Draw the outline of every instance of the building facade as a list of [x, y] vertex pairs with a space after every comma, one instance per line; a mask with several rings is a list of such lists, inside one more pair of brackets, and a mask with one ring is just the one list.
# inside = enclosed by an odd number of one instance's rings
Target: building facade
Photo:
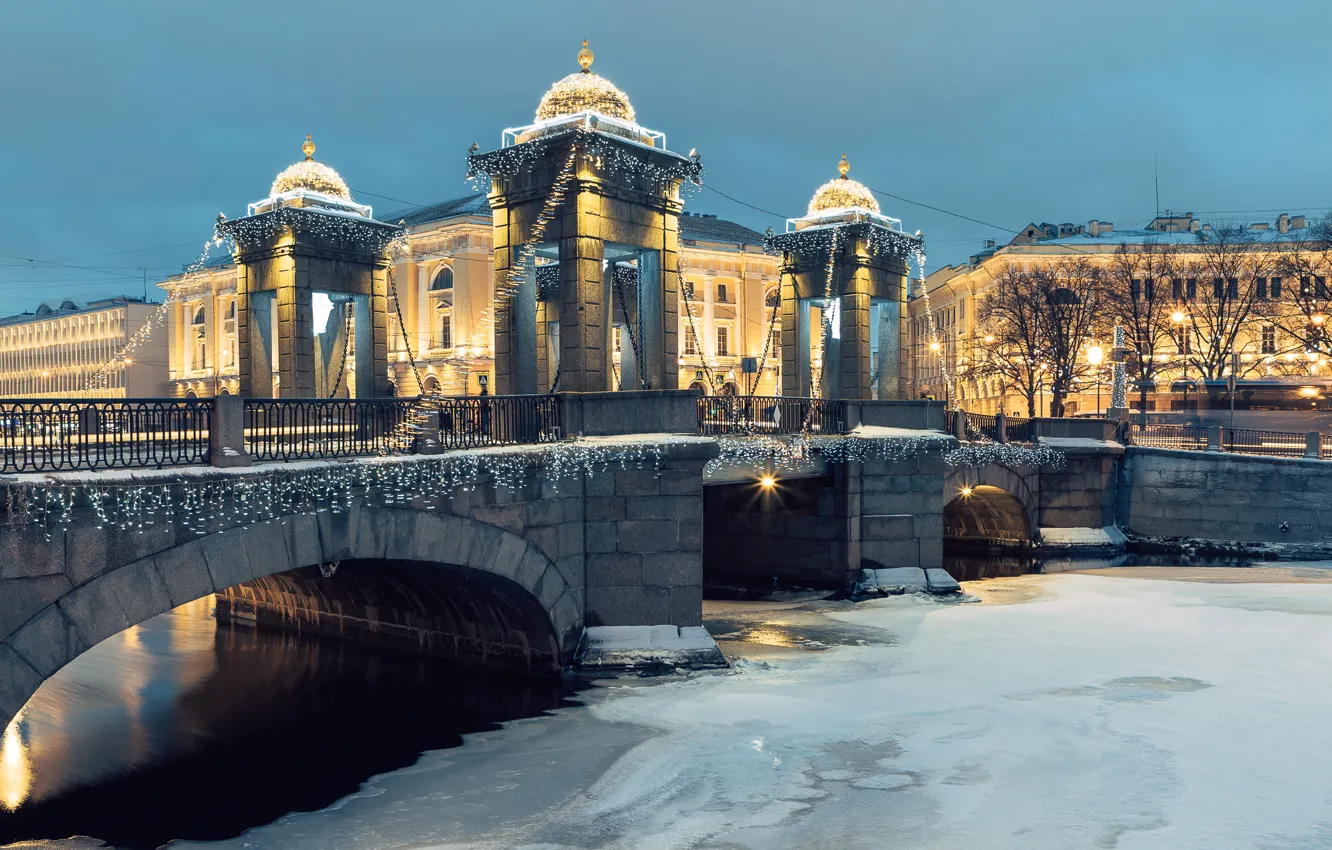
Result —
[[147, 322], [154, 321], [160, 306], [137, 298], [115, 297], [79, 304], [70, 300], [42, 304], [34, 311], [0, 319], [0, 398], [86, 399], [91, 398], [153, 398], [167, 395], [169, 345], [160, 328], [128, 352], [126, 344]]
[[[478, 193], [424, 207], [402, 210], [381, 216], [383, 221], [402, 224], [409, 231], [409, 251], [393, 267], [389, 325], [388, 376], [397, 395], [412, 396], [425, 392], [449, 395], [477, 394], [484, 383], [493, 389], [494, 343], [487, 314], [493, 301], [492, 219], [485, 195]], [[714, 216], [686, 214], [680, 218], [681, 272], [686, 297], [680, 311], [679, 388], [695, 387], [705, 394], [777, 394], [780, 386], [780, 321], [778, 314], [778, 258], [763, 252], [763, 234]], [[236, 266], [225, 258], [196, 272], [174, 276], [160, 283], [172, 303], [168, 314], [169, 382], [173, 397], [203, 397], [238, 392], [236, 321]], [[620, 348], [631, 345], [622, 328], [616, 328], [613, 344]]]
[[[1168, 288], [1161, 302], [1161, 334], [1167, 341], [1153, 344], [1154, 373], [1147, 381], [1146, 411], [1196, 410], [1198, 393], [1232, 371], [1229, 365], [1206, 377], [1198, 367], [1201, 347], [1221, 345], [1239, 380], [1297, 384], [1311, 407], [1322, 409], [1328, 398], [1328, 357], [1288, 330], [1308, 313], [1310, 300], [1326, 298], [1324, 277], [1290, 270], [1326, 261], [1294, 262], [1294, 258], [1318, 240], [1305, 216], [1281, 215], [1274, 223], [1210, 224], [1188, 214], [1159, 216], [1143, 228], [1118, 230], [1109, 222], [1093, 220], [1085, 224], [1029, 224], [1003, 247], [990, 242], [967, 262], [933, 271], [922, 286], [913, 286], [909, 303], [909, 372], [912, 397], [948, 398], [967, 411], [990, 414], [1001, 410], [1024, 417], [1029, 409], [1027, 396], [986, 365], [987, 347], [994, 346], [996, 329], [986, 324], [985, 302], [1011, 273], [1081, 263], [1105, 275], [1103, 286], [1130, 286], [1136, 298], [1141, 298], [1142, 278], [1125, 279], [1125, 267], [1146, 267], [1153, 256], [1169, 258], [1170, 268], [1158, 284]], [[1084, 357], [1096, 347], [1105, 361], [1079, 374], [1066, 401], [1065, 415], [1103, 411], [1110, 405], [1112, 329], [1115, 324], [1130, 325], [1128, 347], [1135, 346], [1130, 321], [1113, 313], [1125, 307], [1111, 303], [1083, 344]], [[1049, 385], [1038, 381], [1037, 415], [1050, 415]], [[1265, 258], [1234, 262], [1234, 276], [1227, 276], [1218, 253]], [[1142, 405], [1140, 392], [1130, 372], [1128, 398], [1130, 410]], [[1233, 316], [1199, 320], [1201, 312], [1223, 313], [1232, 309]], [[1217, 248], [1222, 227], [1235, 245]], [[1320, 324], [1324, 317], [1314, 314], [1309, 320]]]

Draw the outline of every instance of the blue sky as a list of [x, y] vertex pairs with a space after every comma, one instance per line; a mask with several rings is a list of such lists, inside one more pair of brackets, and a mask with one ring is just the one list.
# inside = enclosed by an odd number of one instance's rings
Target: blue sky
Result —
[[[299, 153], [305, 132], [314, 132], [319, 158], [338, 169], [361, 200], [384, 212], [465, 194], [464, 153], [473, 140], [493, 148], [503, 127], [528, 122], [549, 83], [573, 70], [580, 39], [590, 38], [598, 70], [630, 95], [642, 124], [666, 132], [672, 149], [701, 151], [709, 186], [766, 210], [797, 216], [846, 151], [855, 176], [872, 187], [986, 222], [982, 224], [881, 197], [885, 212], [926, 233], [932, 266], [963, 259], [988, 237], [1003, 241], [1029, 220], [1147, 222], [1154, 212], [1153, 167], [1159, 161], [1161, 208], [1206, 212], [1209, 219], [1270, 220], [1279, 211], [1318, 213], [1332, 205], [1332, 108], [1326, 50], [1332, 7], [1328, 2], [1036, 2], [850, 0], [840, 4], [781, 2], [455, 2], [451, 0], [155, 2], [95, 2], [3, 3], [3, 48], [0, 52], [0, 255], [0, 314], [19, 312], [45, 299], [142, 292], [142, 276], [161, 278], [192, 259], [218, 211], [238, 216]], [[691, 194], [687, 208], [738, 220], [759, 230], [782, 221], [704, 190]]]

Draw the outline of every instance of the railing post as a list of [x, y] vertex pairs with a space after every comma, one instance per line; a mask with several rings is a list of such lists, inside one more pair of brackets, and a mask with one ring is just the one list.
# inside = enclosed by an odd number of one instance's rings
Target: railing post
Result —
[[212, 466], [220, 468], [247, 467], [252, 465], [252, 459], [245, 449], [244, 428], [244, 398], [234, 395], [223, 395], [214, 399], [211, 408], [209, 427], [210, 461]]
[[967, 441], [966, 413], [960, 409], [956, 409], [953, 414], [954, 436], [960, 441]]
[[1001, 410], [995, 414], [996, 428], [996, 441], [1000, 443], [1008, 443], [1006, 428], [1006, 414]]
[[443, 452], [441, 441], [440, 426], [441, 412], [437, 409], [422, 414], [422, 419], [419, 424], [419, 430], [414, 441], [414, 450], [416, 454], [428, 455], [439, 454]]
[[1322, 437], [1321, 432], [1306, 432], [1306, 445], [1304, 457], [1310, 459], [1321, 459]]
[[1206, 451], [1211, 452], [1218, 452], [1222, 450], [1223, 435], [1221, 426], [1210, 426], [1207, 430], [1207, 442]]

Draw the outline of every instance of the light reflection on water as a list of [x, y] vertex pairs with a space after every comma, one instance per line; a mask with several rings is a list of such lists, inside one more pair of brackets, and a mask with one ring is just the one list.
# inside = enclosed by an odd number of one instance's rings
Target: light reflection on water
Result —
[[214, 598], [209, 595], [106, 639], [49, 679], [5, 730], [0, 760], [0, 801], [11, 811], [24, 803], [35, 803], [112, 774], [142, 766], [167, 753], [190, 749], [191, 730], [167, 721], [175, 698], [210, 675], [216, 668]]
[[[0, 739], [0, 847], [14, 841], [59, 839], [74, 834], [89, 835], [121, 848], [156, 848], [175, 838], [218, 841], [291, 812], [318, 810], [355, 791], [367, 778], [412, 764], [423, 751], [461, 745], [462, 735], [492, 729], [498, 723], [559, 707], [568, 692], [562, 682], [470, 670], [425, 657], [293, 633], [218, 626], [210, 597], [164, 614], [94, 646], [41, 687]], [[220, 788], [227, 789], [226, 806], [216, 805]]]

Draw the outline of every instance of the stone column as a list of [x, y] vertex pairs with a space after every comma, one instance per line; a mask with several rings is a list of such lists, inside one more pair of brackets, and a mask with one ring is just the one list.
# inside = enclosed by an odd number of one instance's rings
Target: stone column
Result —
[[606, 294], [603, 275], [604, 243], [600, 237], [601, 198], [590, 192], [582, 191], [564, 204], [561, 220], [559, 247], [561, 352], [561, 388], [568, 391], [581, 392], [607, 391], [610, 383], [606, 364], [609, 335]]
[[536, 268], [530, 262], [522, 271], [521, 281], [517, 293], [513, 296], [510, 312], [511, 321], [510, 332], [512, 358], [513, 391], [520, 394], [533, 394], [543, 391], [538, 385], [537, 304]]
[[[871, 386], [870, 323], [872, 282], [869, 268], [858, 267], [853, 270], [840, 298], [839, 317], [841, 339], [839, 363], [838, 398], [863, 400], [869, 399]], [[848, 252], [858, 250], [860, 245], [852, 243]]]

